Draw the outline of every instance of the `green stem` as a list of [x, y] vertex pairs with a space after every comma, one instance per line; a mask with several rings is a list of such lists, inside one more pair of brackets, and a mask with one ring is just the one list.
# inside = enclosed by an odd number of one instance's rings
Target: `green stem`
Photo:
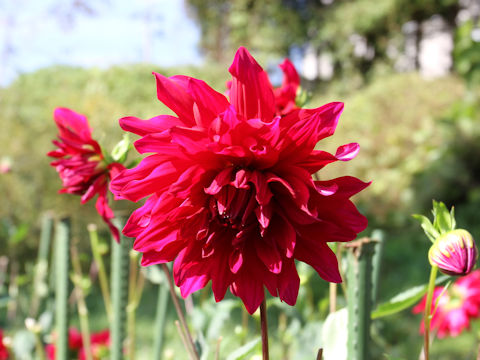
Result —
[[[112, 236], [112, 253], [111, 276], [112, 302], [112, 320], [110, 325], [111, 345], [110, 360], [119, 360], [123, 359], [123, 342], [125, 338], [125, 333], [126, 311], [128, 296], [129, 253], [130, 247], [130, 242], [122, 234], [118, 244]], [[115, 218], [115, 225], [120, 228], [122, 222]]]
[[267, 312], [266, 301], [266, 300], [265, 296], [260, 306], [261, 329], [262, 349], [262, 359], [265, 360], [269, 360], [269, 355], [268, 334]]
[[145, 278], [142, 273], [138, 271], [138, 259], [139, 253], [131, 249], [130, 254], [130, 271], [129, 290], [127, 310], [127, 321], [128, 343], [128, 348], [129, 360], [135, 360], [136, 328], [136, 311], [140, 302], [141, 296], [143, 292]]
[[42, 286], [46, 286], [45, 281], [48, 271], [48, 258], [50, 251], [50, 245], [53, 227], [53, 219], [52, 214], [48, 213], [43, 216], [41, 229], [40, 240], [37, 262], [35, 266], [35, 273], [34, 278], [32, 299], [30, 309], [30, 317], [36, 318], [43, 298], [47, 294], [42, 294], [41, 290]]
[[161, 264], [162, 268], [165, 274], [168, 281], [169, 288], [172, 300], [176, 310], [185, 338], [185, 342], [187, 346], [187, 349], [190, 353], [192, 358], [198, 360], [200, 359], [198, 354], [189, 329], [187, 323], [176, 294], [172, 277], [169, 269], [166, 264]]
[[89, 322], [88, 315], [88, 309], [85, 302], [85, 295], [81, 285], [82, 275], [81, 266], [77, 249], [76, 244], [74, 244], [71, 248], [72, 266], [74, 270], [74, 282], [75, 292], [80, 323], [80, 327], [83, 344], [85, 351], [86, 356], [86, 360], [93, 360], [90, 336]]
[[157, 304], [155, 324], [154, 335], [153, 354], [153, 359], [157, 360], [161, 359], [162, 353], [163, 342], [165, 325], [166, 321], [166, 316], [168, 304], [168, 297], [169, 293], [167, 284], [162, 283], [158, 286], [159, 290]]
[[69, 250], [70, 240], [70, 222], [68, 218], [63, 218], [57, 222], [56, 226], [55, 249], [55, 266], [56, 288], [55, 296], [56, 312], [56, 360], [68, 360], [68, 322], [69, 318], [68, 313], [69, 279], [68, 279], [70, 260]]
[[108, 279], [105, 268], [100, 249], [100, 245], [96, 225], [90, 224], [88, 227], [89, 234], [92, 251], [95, 263], [96, 263], [98, 271], [98, 275], [100, 287], [105, 306], [108, 319], [112, 322], [111, 299], [109, 289]]
[[349, 360], [366, 360], [370, 359], [370, 355], [369, 350], [370, 346], [370, 333], [372, 298], [372, 259], [375, 243], [376, 242], [368, 238], [364, 238], [346, 245], [349, 249], [348, 254], [347, 282], [348, 294], [347, 309], [348, 307], [348, 330], [347, 351]]
[[39, 360], [44, 360], [46, 359], [44, 347], [39, 333], [35, 332], [34, 334], [35, 338], [35, 342], [36, 354]]
[[432, 305], [433, 295], [435, 287], [435, 283], [438, 267], [436, 266], [432, 266], [430, 276], [427, 293], [426, 303], [424, 315], [424, 355], [425, 360], [429, 360], [430, 331], [430, 324], [432, 316]]

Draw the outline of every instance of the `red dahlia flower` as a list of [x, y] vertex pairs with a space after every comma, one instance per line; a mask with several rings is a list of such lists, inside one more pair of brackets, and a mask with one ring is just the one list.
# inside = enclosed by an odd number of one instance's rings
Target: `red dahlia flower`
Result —
[[200, 80], [184, 76], [165, 77], [155, 73], [158, 99], [175, 112], [178, 116], [160, 115], [149, 120], [127, 117], [120, 120], [122, 129], [143, 136], [134, 144], [139, 153], [153, 153], [142, 160], [136, 168], [125, 170], [112, 181], [111, 190], [117, 197], [135, 201], [148, 197], [144, 205], [132, 214], [123, 231], [126, 236], [135, 237], [134, 249], [143, 253], [142, 266], [174, 261], [174, 278], [184, 297], [211, 282], [216, 301], [223, 299], [228, 288], [241, 299], [251, 314], [256, 310], [264, 298], [264, 285], [271, 294], [291, 305], [295, 304], [299, 287], [299, 278], [295, 265], [295, 259], [308, 263], [327, 281], [341, 282], [336, 257], [326, 243], [334, 241], [350, 241], [367, 226], [367, 219], [359, 213], [349, 198], [369, 185], [353, 177], [343, 177], [326, 181], [312, 181], [312, 174], [331, 162], [351, 160], [360, 148], [356, 142], [339, 147], [334, 155], [314, 148], [318, 141], [333, 134], [343, 107], [343, 103], [331, 103], [315, 109], [296, 109], [284, 116], [276, 116], [275, 97], [266, 73], [244, 47], [240, 48], [229, 71], [233, 75], [229, 100]]
[[[465, 329], [470, 329], [470, 320], [476, 318], [480, 317], [480, 270], [476, 270], [468, 275], [457, 279], [444, 293], [444, 287], [436, 287], [434, 291], [432, 305], [432, 312], [435, 307], [438, 297], [441, 295], [438, 301], [438, 305], [431, 322], [431, 327], [438, 330], [438, 337], [442, 338], [446, 336], [457, 336]], [[420, 303], [413, 308], [413, 313], [423, 313], [426, 305], [426, 295]], [[424, 333], [424, 324], [422, 320], [419, 332]]]
[[58, 139], [52, 142], [59, 148], [46, 154], [57, 159], [50, 164], [57, 169], [64, 186], [59, 192], [81, 195], [81, 203], [85, 203], [97, 195], [96, 208], [98, 212], [109, 227], [115, 239], [119, 240], [119, 230], [112, 224], [111, 220], [114, 216], [113, 212], [108, 205], [107, 193], [109, 180], [125, 168], [119, 163], [106, 163], [99, 144], [91, 136], [91, 131], [86, 117], [67, 108], [57, 108], [54, 112], [54, 119], [59, 130]]

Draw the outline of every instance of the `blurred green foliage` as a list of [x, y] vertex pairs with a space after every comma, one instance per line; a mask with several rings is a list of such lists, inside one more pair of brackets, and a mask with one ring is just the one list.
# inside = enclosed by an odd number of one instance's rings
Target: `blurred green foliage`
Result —
[[[263, 55], [287, 56], [291, 47], [303, 47], [308, 44], [321, 51], [331, 54], [333, 58], [336, 78], [348, 78], [352, 87], [352, 77], [368, 78], [376, 65], [383, 64], [392, 65], [392, 60], [387, 55], [388, 41], [403, 43], [402, 26], [409, 21], [421, 22], [436, 14], [441, 16], [454, 28], [456, 16], [460, 8], [457, 0], [384, 0], [380, 1], [362, 0], [330, 1], [308, 0], [272, 0], [268, 1], [240, 0], [187, 0], [192, 15], [201, 27], [202, 36], [200, 45], [207, 56], [217, 61], [228, 59], [238, 47], [242, 45]], [[373, 57], [359, 57], [354, 55], [354, 44], [351, 40], [352, 35], [362, 36], [373, 49]], [[420, 35], [420, 26], [415, 31]]]

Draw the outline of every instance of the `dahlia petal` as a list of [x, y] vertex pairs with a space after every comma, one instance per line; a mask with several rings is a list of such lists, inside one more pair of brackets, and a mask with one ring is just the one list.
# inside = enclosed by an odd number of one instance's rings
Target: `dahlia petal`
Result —
[[161, 154], [166, 157], [170, 157], [173, 158], [181, 156], [181, 148], [176, 144], [172, 144], [170, 134], [165, 135], [165, 134], [156, 133], [154, 134], [148, 134], [144, 136], [140, 139], [134, 142], [135, 149], [141, 154], [148, 153], [156, 153]]
[[259, 205], [264, 205], [269, 203], [273, 195], [268, 186], [267, 179], [261, 172], [257, 171], [253, 171], [250, 180], [253, 184], [256, 190], [255, 197]]
[[[136, 168], [124, 170], [121, 180], [118, 176], [111, 184], [111, 190], [117, 197], [135, 202], [155, 192], [160, 193], [170, 186], [172, 182], [176, 180], [182, 169], [176, 168], [172, 161], [166, 161], [159, 164], [155, 167], [156, 159], [146, 160], [155, 156], [155, 155], [143, 159]], [[141, 174], [149, 174], [142, 177]]]
[[[106, 175], [101, 175], [91, 184], [81, 198], [81, 203], [83, 204], [87, 202], [92, 198], [98, 193], [101, 192], [102, 188], [106, 188], [107, 186], [107, 180]], [[66, 184], [63, 185], [69, 186], [67, 182]], [[70, 180], [72, 179], [71, 177]]]
[[296, 89], [300, 84], [300, 78], [295, 68], [295, 67], [290, 60], [286, 58], [279, 66], [283, 72], [284, 74], [284, 78], [282, 82], [282, 87], [289, 85], [293, 85], [295, 87], [295, 91], [296, 93]]
[[265, 229], [269, 226], [271, 218], [272, 218], [273, 212], [272, 206], [268, 205], [259, 205], [254, 211], [258, 221], [263, 230], [264, 229]]
[[300, 279], [296, 270], [295, 263], [293, 259], [291, 260], [284, 260], [282, 272], [278, 276], [278, 294], [281, 300], [285, 302], [289, 305], [294, 306], [297, 300], [300, 283]]
[[343, 103], [338, 102], [334, 102], [315, 109], [301, 109], [297, 111], [292, 111], [282, 118], [283, 126], [286, 130], [282, 152], [284, 157], [289, 156], [294, 156], [297, 151], [308, 151], [309, 154], [314, 148], [318, 141], [333, 134], [336, 128], [340, 114], [343, 110]]
[[171, 142], [178, 145], [182, 147], [183, 150], [190, 154], [197, 154], [206, 151], [209, 140], [205, 133], [199, 129], [192, 129], [180, 127], [175, 127], [170, 130]]
[[330, 188], [335, 190], [329, 195], [334, 195], [338, 197], [349, 198], [369, 186], [371, 182], [366, 183], [362, 181], [357, 178], [349, 176], [345, 176], [334, 179], [326, 181], [315, 181], [315, 185], [320, 194], [325, 195], [324, 190]]
[[148, 266], [150, 265], [166, 263], [174, 260], [180, 251], [184, 246], [181, 242], [172, 242], [163, 248], [161, 252], [158, 252], [154, 250], [148, 251], [143, 252], [141, 263], [142, 266]]
[[229, 266], [232, 273], [236, 274], [239, 270], [241, 267], [243, 263], [243, 255], [241, 250], [240, 249], [236, 249], [230, 254], [229, 259]]
[[233, 62], [228, 71], [232, 74], [232, 83], [230, 91], [230, 101], [234, 106], [238, 113], [246, 119], [259, 118], [268, 121], [273, 119], [275, 111], [275, 103], [273, 91], [267, 74], [244, 47], [240, 47], [237, 51]]
[[276, 216], [278, 217], [273, 218], [271, 226], [268, 229], [264, 236], [271, 239], [271, 242], [277, 242], [279, 248], [286, 257], [290, 258], [294, 255], [294, 251], [296, 242], [296, 233], [294, 228], [288, 219]]
[[60, 136], [67, 139], [77, 141], [82, 140], [86, 141], [91, 140], [91, 131], [88, 122], [87, 118], [83, 115], [72, 110], [67, 108], [63, 108], [59, 107], [54, 110], [54, 119], [60, 131]]
[[300, 161], [295, 165], [301, 167], [308, 171], [312, 174], [320, 170], [325, 166], [338, 160], [335, 156], [329, 153], [324, 151], [314, 150], [305, 158]]
[[154, 72], [154, 75], [156, 79], [157, 89], [157, 95], [158, 99], [174, 112], [185, 125], [190, 126], [196, 125], [193, 114], [193, 105], [194, 101], [187, 91], [183, 79], [179, 79], [174, 77], [169, 78]]
[[334, 223], [341, 228], [345, 230], [350, 230], [359, 233], [367, 228], [368, 222], [366, 217], [362, 215], [351, 201], [347, 200], [340, 202], [339, 198], [327, 197], [323, 197], [321, 203], [319, 202], [315, 210], [317, 212], [320, 219]]
[[113, 225], [112, 220], [114, 216], [113, 212], [108, 204], [107, 191], [106, 186], [99, 194], [96, 203], [96, 210], [101, 216], [104, 221], [108, 226], [112, 235], [118, 243], [120, 239], [120, 234], [118, 229]]
[[227, 167], [218, 173], [217, 175], [209, 186], [209, 187], [204, 189], [205, 193], [211, 195], [215, 195], [219, 193], [222, 188], [230, 182], [233, 170], [233, 167]]
[[264, 295], [263, 284], [253, 276], [242, 276], [234, 281], [231, 286], [231, 292], [236, 296], [240, 297], [245, 306], [246, 310], [252, 315], [258, 308], [264, 299]]
[[145, 204], [141, 207], [133, 211], [126, 224], [122, 232], [126, 236], [131, 237], [135, 237], [139, 235], [150, 223], [151, 218], [152, 214], [151, 213], [153, 208], [156, 204], [158, 200], [156, 193], [146, 200]]
[[184, 243], [183, 240], [178, 239], [178, 231], [174, 228], [160, 224], [150, 226], [139, 235], [136, 238], [133, 245], [133, 249], [140, 252], [144, 252], [152, 250], [157, 252], [161, 252], [165, 247], [174, 242]]
[[228, 288], [232, 283], [233, 279], [233, 275], [231, 271], [228, 270], [230, 265], [228, 261], [227, 257], [222, 254], [225, 250], [221, 249], [224, 251], [220, 251], [220, 254], [212, 258], [212, 269], [211, 273], [212, 285], [212, 290], [214, 294], [215, 299], [217, 302], [221, 301], [224, 297]]
[[276, 243], [272, 241], [268, 241], [268, 238], [257, 238], [254, 242], [256, 253], [266, 267], [269, 271], [275, 274], [279, 274], [282, 269], [282, 258], [277, 248]]
[[194, 113], [194, 117], [196, 121], [197, 126], [200, 126], [204, 128], [208, 128], [212, 120], [220, 113], [224, 112], [230, 105], [228, 101], [224, 95], [216, 91], [209, 86], [204, 81], [189, 77], [183, 76], [176, 76], [175, 79], [179, 82], [183, 80], [187, 88], [187, 92], [191, 95], [194, 101], [194, 109], [196, 109], [197, 114]]
[[350, 143], [339, 147], [336, 152], [335, 157], [339, 160], [344, 161], [348, 161], [356, 157], [360, 149], [359, 144], [357, 143]]
[[169, 188], [169, 192], [182, 198], [189, 193], [191, 188], [197, 184], [202, 176], [206, 171], [205, 167], [200, 165], [193, 165], [185, 170], [178, 178]]
[[120, 127], [124, 130], [138, 135], [143, 136], [153, 133], [159, 133], [171, 128], [175, 126], [181, 126], [185, 124], [179, 119], [173, 116], [167, 115], [160, 115], [147, 120], [145, 120], [132, 116], [128, 117], [124, 117], [119, 120]]
[[338, 268], [338, 263], [335, 255], [328, 245], [320, 241], [314, 246], [305, 246], [302, 240], [296, 242], [295, 254], [295, 258], [312, 266], [323, 279], [330, 282], [339, 283], [342, 281]]
[[183, 298], [187, 297], [192, 293], [205, 287], [209, 280], [208, 276], [201, 274], [203, 275], [198, 275], [189, 277], [185, 279], [180, 287], [180, 291]]

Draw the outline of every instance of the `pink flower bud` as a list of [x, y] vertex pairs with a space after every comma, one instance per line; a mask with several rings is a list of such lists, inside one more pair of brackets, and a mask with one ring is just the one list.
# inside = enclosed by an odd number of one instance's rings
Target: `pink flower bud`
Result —
[[437, 239], [430, 249], [428, 255], [431, 266], [438, 266], [440, 271], [448, 275], [457, 275], [461, 276], [469, 274], [474, 268], [477, 258], [477, 249], [473, 237], [468, 231], [461, 229], [457, 229], [444, 234]]

